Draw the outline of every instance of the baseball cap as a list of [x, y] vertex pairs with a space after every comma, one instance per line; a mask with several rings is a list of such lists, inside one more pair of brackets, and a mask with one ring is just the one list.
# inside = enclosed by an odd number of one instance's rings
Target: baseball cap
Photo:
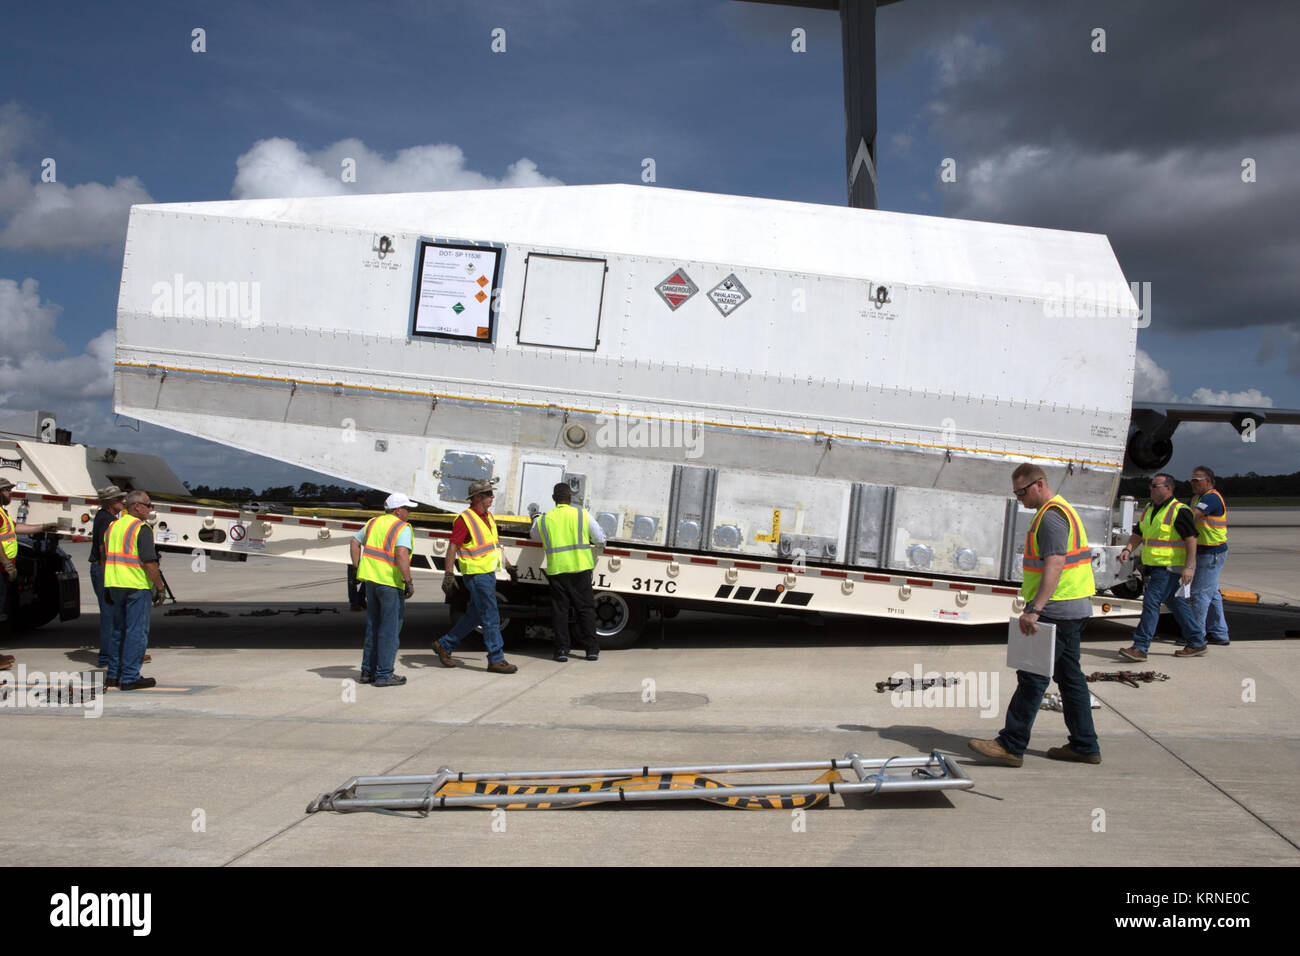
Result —
[[416, 508], [418, 504], [402, 493], [395, 493], [389, 495], [385, 501], [385, 509], [391, 511], [398, 508]]
[[15, 487], [14, 483], [7, 479], [0, 478], [0, 491], [4, 490], [8, 490]]

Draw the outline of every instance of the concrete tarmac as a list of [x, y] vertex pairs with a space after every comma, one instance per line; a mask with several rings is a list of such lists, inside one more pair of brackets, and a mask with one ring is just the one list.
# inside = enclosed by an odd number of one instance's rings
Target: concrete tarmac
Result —
[[[489, 675], [481, 646], [467, 641], [454, 671], [440, 667], [429, 643], [448, 626], [439, 588], [426, 578], [408, 609], [397, 669], [410, 680], [403, 688], [356, 686], [364, 621], [346, 607], [340, 567], [287, 560], [209, 561], [199, 574], [182, 555], [168, 555], [163, 566], [183, 606], [223, 611], [229, 616], [201, 619], [152, 613], [153, 691], [105, 691], [101, 718], [73, 708], [1, 706], [7, 771], [0, 779], [0, 857], [13, 864], [124, 865], [634, 864], [923, 865], [1300, 865], [1300, 641], [1300, 615], [1286, 610], [1235, 608], [1229, 612], [1234, 643], [1197, 659], [1174, 660], [1171, 643], [1156, 643], [1146, 668], [1168, 673], [1167, 683], [1092, 685], [1104, 763], [1094, 766], [1050, 762], [1043, 752], [1066, 741], [1061, 713], [1041, 711], [1023, 768], [984, 766], [966, 747], [968, 737], [995, 737], [1016, 682], [1005, 663], [1004, 632], [877, 620], [809, 623], [688, 613], [650, 628], [639, 646], [588, 662], [552, 663], [548, 644], [532, 641], [507, 651], [519, 674]], [[932, 751], [952, 754], [976, 783], [971, 792], [832, 798], [802, 818], [787, 811], [742, 811], [689, 802], [536, 811], [438, 810], [427, 817], [303, 812], [309, 801], [355, 775], [483, 770], [828, 759], [855, 750], [870, 758]], [[14, 638], [7, 648], [30, 673], [94, 669], [99, 616], [85, 575], [82, 618]], [[1251, 562], [1264, 565], [1270, 591], [1295, 599], [1298, 561], [1293, 531], [1234, 526], [1226, 586], [1258, 583]], [[1132, 669], [1113, 653], [1130, 642], [1130, 627], [1108, 621], [1088, 628], [1083, 649], [1084, 671]], [[918, 671], [966, 676], [952, 696], [876, 693], [875, 682]], [[267, 607], [286, 612], [266, 618], [240, 615]], [[70, 545], [83, 573], [86, 545]]]

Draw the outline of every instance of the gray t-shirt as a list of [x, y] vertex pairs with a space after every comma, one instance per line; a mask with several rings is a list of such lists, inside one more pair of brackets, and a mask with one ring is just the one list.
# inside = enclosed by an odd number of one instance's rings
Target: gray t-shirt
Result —
[[[1039, 552], [1044, 558], [1051, 555], [1064, 555], [1068, 552], [1069, 524], [1067, 518], [1058, 508], [1048, 508], [1036, 532]], [[1070, 620], [1091, 617], [1091, 598], [1084, 597], [1059, 601], [1048, 601], [1043, 610], [1042, 617]], [[1036, 595], [1034, 604], [1040, 599]]]

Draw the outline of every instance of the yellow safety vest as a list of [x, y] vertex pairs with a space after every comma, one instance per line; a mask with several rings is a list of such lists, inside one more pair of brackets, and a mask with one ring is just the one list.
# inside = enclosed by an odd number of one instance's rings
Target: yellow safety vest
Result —
[[1093, 596], [1096, 592], [1090, 550], [1082, 523], [1077, 513], [1065, 499], [1056, 495], [1039, 508], [1027, 532], [1023, 565], [1023, 579], [1021, 594], [1027, 604], [1033, 600], [1041, 585], [1045, 562], [1039, 551], [1036, 535], [1040, 524], [1049, 509], [1055, 507], [1065, 515], [1069, 526], [1065, 564], [1060, 578], [1049, 600], [1060, 601]]
[[144, 590], [153, 587], [143, 567], [138, 550], [138, 536], [145, 522], [131, 516], [125, 511], [111, 524], [106, 532], [103, 546], [105, 587]]
[[[1214, 546], [1226, 543], [1227, 539], [1227, 514], [1226, 503], [1220, 493], [1215, 490], [1211, 491], [1197, 497], [1192, 503], [1192, 510], [1197, 533], [1198, 544], [1208, 546]], [[1223, 509], [1223, 514], [1219, 516], [1207, 516], [1195, 507], [1199, 502], [1212, 495], [1217, 497]]]
[[0, 506], [0, 546], [2, 546], [5, 557], [11, 561], [16, 557], [18, 548], [15, 525], [5, 509]]
[[538, 518], [538, 527], [546, 555], [546, 574], [551, 575], [585, 571], [594, 568], [594, 558], [592, 554], [587, 512], [568, 504], [557, 504], [550, 512]]
[[466, 525], [470, 536], [468, 541], [460, 547], [457, 557], [457, 565], [462, 574], [494, 573], [501, 565], [499, 539], [494, 519], [489, 513], [485, 520], [472, 509], [468, 509], [459, 515]]
[[1182, 566], [1186, 565], [1186, 546], [1174, 528], [1175, 519], [1181, 510], [1186, 510], [1188, 506], [1172, 498], [1157, 512], [1153, 512], [1153, 506], [1149, 503], [1139, 523], [1139, 530], [1142, 536], [1143, 563], [1148, 566], [1171, 567], [1175, 565]]
[[357, 567], [357, 579], [404, 589], [405, 581], [397, 561], [396, 548], [397, 538], [408, 524], [390, 513], [370, 519], [365, 528], [362, 555]]

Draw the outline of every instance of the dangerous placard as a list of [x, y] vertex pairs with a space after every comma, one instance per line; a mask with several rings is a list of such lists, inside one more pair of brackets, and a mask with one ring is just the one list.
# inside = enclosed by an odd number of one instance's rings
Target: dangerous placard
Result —
[[654, 289], [673, 311], [698, 292], [698, 288], [683, 269], [677, 269]]
[[484, 341], [492, 341], [497, 283], [503, 249], [499, 246], [420, 240], [412, 323], [412, 335]]

